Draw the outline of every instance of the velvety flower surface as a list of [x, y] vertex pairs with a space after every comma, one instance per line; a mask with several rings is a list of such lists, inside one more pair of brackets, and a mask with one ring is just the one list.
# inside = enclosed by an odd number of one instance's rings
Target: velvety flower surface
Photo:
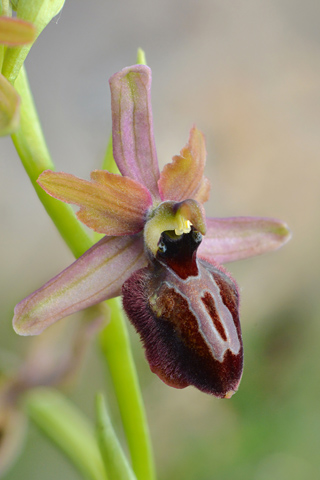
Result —
[[61, 318], [102, 301], [122, 294], [124, 309], [141, 337], [151, 369], [167, 384], [178, 388], [193, 385], [205, 392], [221, 397], [230, 397], [237, 389], [242, 374], [243, 354], [239, 315], [239, 295], [236, 283], [220, 264], [260, 254], [278, 248], [288, 240], [290, 235], [285, 223], [275, 219], [252, 217], [222, 218], [205, 218], [203, 203], [209, 198], [210, 184], [204, 173], [206, 154], [204, 135], [195, 127], [191, 129], [188, 143], [160, 173], [154, 141], [150, 95], [151, 71], [147, 66], [137, 65], [123, 69], [111, 78], [113, 153], [121, 175], [97, 170], [92, 172], [90, 181], [82, 180], [70, 174], [44, 171], [37, 181], [47, 193], [56, 198], [79, 206], [78, 218], [95, 231], [105, 234], [103, 238], [70, 266], [16, 306], [13, 324], [16, 332], [23, 335], [39, 334], [47, 327]]

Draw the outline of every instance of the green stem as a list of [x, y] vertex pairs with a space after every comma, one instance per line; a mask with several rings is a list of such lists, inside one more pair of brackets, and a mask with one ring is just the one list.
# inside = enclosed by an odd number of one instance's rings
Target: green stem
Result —
[[0, 3], [0, 15], [3, 16], [11, 16], [12, 14], [10, 2], [9, 0], [1, 0]]
[[5, 47], [4, 45], [0, 45], [0, 72], [1, 74], [3, 63], [5, 51]]
[[136, 479], [128, 462], [115, 433], [108, 414], [102, 394], [98, 394], [96, 398], [97, 433], [98, 440], [102, 457], [108, 477], [113, 480], [136, 480]]
[[[5, 16], [9, 17], [12, 15], [11, 6], [9, 2], [9, 0], [0, 0], [0, 16]], [[6, 46], [1, 44], [0, 47], [0, 72], [2, 72], [3, 65], [5, 53], [6, 51]]]
[[102, 165], [102, 169], [107, 170], [112, 173], [116, 174], [120, 173], [116, 163], [115, 162], [113, 156], [113, 151], [112, 136], [110, 136], [105, 155], [103, 161]]
[[[139, 480], [153, 480], [155, 476], [151, 445], [141, 393], [138, 382], [124, 318], [119, 310], [119, 305], [116, 300], [111, 300], [112, 310], [112, 320], [102, 334], [103, 349], [107, 357], [128, 442], [134, 470]], [[15, 83], [22, 100], [21, 117], [21, 123], [19, 129], [12, 137], [15, 146], [27, 173], [42, 203], [67, 244], [77, 258], [91, 247], [93, 242], [75, 216], [70, 206], [52, 198], [41, 189], [36, 182], [39, 175], [44, 169], [55, 169], [49, 154], [41, 128], [25, 72], [23, 67]], [[109, 148], [108, 158], [111, 152]]]
[[117, 398], [120, 412], [131, 456], [132, 463], [134, 471], [138, 480], [155, 480], [155, 473], [152, 450], [146, 417], [135, 366], [130, 346], [129, 338], [119, 298], [114, 298], [107, 302], [111, 311], [110, 320], [108, 324], [100, 334], [101, 348], [106, 358], [111, 375]]
[[54, 170], [54, 165], [51, 159], [44, 137], [36, 110], [25, 70], [22, 68], [14, 86], [21, 97], [20, 126], [16, 133], [12, 134], [12, 139], [24, 167], [35, 189], [38, 196], [62, 237], [75, 256], [78, 257], [83, 254], [86, 250], [92, 246], [92, 241], [81, 224], [79, 222], [70, 206], [51, 197], [44, 192], [36, 182], [39, 175], [46, 169]]
[[[101, 346], [107, 360], [117, 398], [122, 421], [127, 439], [134, 471], [138, 480], [153, 480], [156, 478], [153, 454], [148, 426], [134, 361], [132, 355], [128, 334], [119, 297], [108, 301], [111, 313], [110, 322], [100, 334]], [[113, 157], [112, 146], [112, 137], [110, 137], [103, 162], [103, 168], [113, 173], [118, 173], [119, 171]], [[144, 51], [139, 47], [137, 57], [137, 63], [146, 64], [146, 59]]]

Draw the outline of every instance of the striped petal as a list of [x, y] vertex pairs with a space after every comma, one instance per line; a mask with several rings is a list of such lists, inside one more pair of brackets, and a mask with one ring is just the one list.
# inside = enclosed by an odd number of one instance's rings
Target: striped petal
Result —
[[208, 201], [210, 190], [210, 184], [208, 179], [203, 176], [206, 159], [206, 155], [205, 140], [203, 134], [194, 126], [190, 132], [188, 144], [181, 150], [180, 155], [174, 156], [172, 162], [166, 165], [161, 173], [158, 184], [161, 197], [164, 200], [173, 200], [179, 202], [188, 199], [194, 199], [201, 203]]
[[143, 248], [143, 240], [141, 234], [123, 237], [105, 237], [96, 244], [70, 266], [39, 289], [23, 300], [15, 308], [15, 315], [13, 321], [13, 325], [16, 332], [21, 335], [37, 335], [50, 325], [62, 318], [107, 299], [120, 295], [122, 285], [135, 270], [145, 266], [147, 262]]
[[278, 249], [288, 241], [291, 237], [290, 231], [285, 223], [277, 219], [260, 217], [232, 217], [228, 218], [206, 218], [207, 232], [199, 249], [199, 256], [213, 262], [224, 263], [247, 258]]
[[80, 210], [77, 214], [78, 218], [85, 224], [97, 232], [109, 235], [121, 235], [137, 233], [143, 229], [146, 213], [152, 202], [151, 196], [147, 189], [135, 181], [103, 170], [96, 170], [91, 173], [92, 182], [87, 181], [66, 173], [47, 170], [39, 176], [38, 183], [48, 194], [62, 201], [80, 206]]
[[135, 65], [124, 69], [111, 77], [109, 81], [111, 90], [113, 151], [115, 160], [121, 173], [141, 183], [147, 187], [155, 200], [159, 200], [159, 195], [157, 183], [159, 178], [159, 170], [154, 140], [150, 90], [151, 86], [151, 69], [144, 65]]

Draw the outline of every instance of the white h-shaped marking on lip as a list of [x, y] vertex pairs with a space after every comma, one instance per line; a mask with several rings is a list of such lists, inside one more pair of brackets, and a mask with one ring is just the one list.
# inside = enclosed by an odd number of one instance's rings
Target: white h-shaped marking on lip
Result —
[[[179, 277], [176, 273], [167, 267], [167, 280], [164, 282], [168, 287], [173, 289], [187, 301], [190, 311], [194, 316], [198, 325], [198, 330], [212, 355], [218, 361], [223, 362], [224, 354], [228, 349], [236, 355], [239, 353], [241, 346], [233, 317], [227, 306], [223, 302], [219, 287], [215, 281], [211, 273], [206, 270], [206, 268], [197, 261], [198, 271], [198, 276], [191, 276], [184, 280]], [[213, 299], [218, 316], [227, 336], [227, 341], [223, 340], [202, 300], [201, 299], [207, 291]], [[169, 277], [173, 277], [171, 281]]]

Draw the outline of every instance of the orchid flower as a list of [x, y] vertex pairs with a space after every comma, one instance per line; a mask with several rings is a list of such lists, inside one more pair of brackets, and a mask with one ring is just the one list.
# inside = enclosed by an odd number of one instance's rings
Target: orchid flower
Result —
[[222, 398], [229, 398], [237, 389], [241, 378], [243, 365], [243, 351], [239, 315], [239, 293], [236, 283], [220, 264], [261, 254], [278, 248], [289, 239], [290, 234], [286, 225], [279, 220], [255, 217], [221, 218], [205, 218], [203, 204], [209, 199], [210, 183], [204, 176], [206, 153], [204, 136], [195, 126], [191, 130], [188, 143], [160, 174], [154, 142], [150, 90], [151, 84], [151, 71], [146, 65], [135, 65], [124, 69], [110, 78], [112, 106], [112, 127], [114, 159], [122, 175], [113, 174], [101, 169], [91, 172], [91, 182], [66, 173], [46, 171], [39, 176], [38, 183], [50, 195], [62, 201], [80, 206], [77, 217], [89, 227], [105, 236], [66, 269], [16, 306], [13, 323], [15, 331], [22, 335], [37, 335], [53, 323], [64, 317], [105, 300], [122, 294], [124, 310], [141, 337], [151, 369], [168, 385], [178, 388], [192, 385], [203, 391]]

